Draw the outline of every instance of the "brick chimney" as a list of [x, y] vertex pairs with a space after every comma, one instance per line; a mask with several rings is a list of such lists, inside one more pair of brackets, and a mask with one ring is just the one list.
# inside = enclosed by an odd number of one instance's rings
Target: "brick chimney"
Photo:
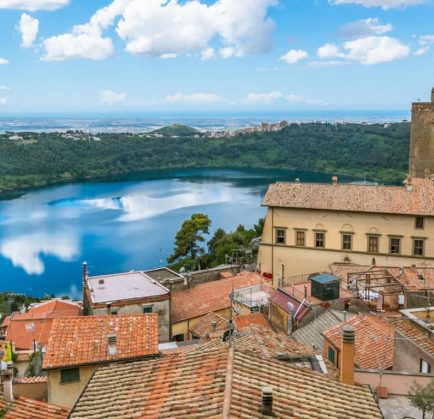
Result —
[[273, 388], [268, 386], [264, 386], [263, 388], [262, 386], [262, 412], [263, 416], [268, 417], [272, 417], [273, 413], [272, 409], [273, 403]]
[[344, 326], [342, 332], [341, 360], [340, 371], [340, 381], [345, 384], [354, 385], [354, 367], [355, 345], [355, 332], [353, 327], [348, 326]]

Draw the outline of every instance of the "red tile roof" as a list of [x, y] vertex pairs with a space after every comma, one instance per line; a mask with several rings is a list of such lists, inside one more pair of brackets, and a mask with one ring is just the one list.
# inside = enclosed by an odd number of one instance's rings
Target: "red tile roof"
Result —
[[405, 319], [399, 319], [394, 323], [395, 329], [404, 335], [427, 352], [432, 356], [434, 356], [434, 345], [433, 336], [431, 331], [425, 330], [415, 324], [411, 320]]
[[261, 389], [264, 385], [273, 387], [273, 414], [279, 418], [346, 418], [350, 414], [351, 418], [382, 418], [380, 410], [369, 388], [358, 385], [345, 385], [325, 374], [302, 368], [298, 368], [288, 362], [245, 351], [241, 341], [241, 346], [232, 347], [224, 346], [213, 348], [206, 344], [207, 349], [199, 350], [158, 359], [113, 365], [98, 369], [74, 407], [70, 418], [105, 419], [114, 417], [179, 418], [221, 418], [226, 413], [229, 418], [263, 418], [261, 407]]
[[[82, 317], [54, 319], [43, 365], [43, 369], [49, 369], [68, 366], [91, 364], [124, 359], [130, 359], [158, 354], [158, 314], [106, 316], [88, 316]], [[108, 354], [108, 338], [111, 334], [116, 336], [116, 354]]]
[[47, 376], [33, 376], [29, 377], [14, 377], [13, 382], [15, 384], [28, 384], [43, 383], [47, 383]]
[[341, 211], [414, 215], [434, 216], [434, 179], [430, 178], [422, 179], [413, 178], [410, 186], [392, 186], [341, 184], [334, 185], [330, 184], [295, 183], [280, 182], [270, 185], [262, 203], [264, 206], [292, 208], [315, 209]]
[[231, 306], [230, 294], [235, 289], [263, 283], [262, 282], [262, 277], [255, 273], [247, 272], [242, 272], [236, 276], [206, 283], [199, 285], [188, 290], [180, 291], [172, 293], [172, 322], [176, 323], [184, 320], [202, 316], [210, 312], [222, 310]]
[[69, 412], [67, 408], [35, 400], [20, 396], [21, 397], [16, 397], [14, 402], [9, 403], [0, 398], [0, 409], [9, 409], [3, 419], [67, 419]]
[[32, 307], [25, 313], [14, 313], [10, 316], [6, 317], [2, 325], [5, 331], [6, 340], [12, 342], [17, 350], [29, 350], [33, 348], [34, 342], [44, 346], [48, 343], [50, 333], [53, 319], [61, 317], [78, 316], [81, 314], [81, 309], [77, 304], [60, 300], [50, 300], [50, 301], [39, 303]]
[[193, 325], [190, 329], [191, 333], [198, 337], [218, 337], [222, 335], [224, 331], [228, 330], [229, 324], [228, 320], [219, 315], [214, 312], [209, 313]]
[[358, 315], [345, 322], [338, 324], [323, 332], [324, 337], [331, 342], [336, 349], [340, 350], [342, 342], [342, 327], [345, 325], [352, 326], [355, 331], [355, 364], [360, 368], [370, 368], [377, 369], [382, 368], [387, 369], [393, 367], [394, 345], [394, 326], [385, 320], [372, 315]]
[[252, 325], [258, 325], [270, 330], [271, 330], [271, 326], [267, 319], [262, 313], [258, 312], [259, 313], [253, 313], [235, 316], [233, 320], [234, 320], [235, 327], [238, 331], [246, 328]]

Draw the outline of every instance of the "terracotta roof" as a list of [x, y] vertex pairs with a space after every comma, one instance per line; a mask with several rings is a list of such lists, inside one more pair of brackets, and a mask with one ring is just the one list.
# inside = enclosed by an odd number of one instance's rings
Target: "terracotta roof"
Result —
[[98, 369], [80, 397], [71, 414], [71, 418], [99, 419], [117, 417], [140, 418], [193, 418], [221, 418], [227, 405], [227, 416], [233, 418], [262, 418], [261, 405], [261, 389], [264, 385], [273, 387], [273, 412], [276, 417], [308, 418], [342, 418], [346, 417], [371, 419], [382, 417], [378, 406], [368, 387], [357, 385], [351, 386], [342, 384], [324, 374], [310, 370], [297, 368], [287, 362], [250, 353], [238, 348], [226, 347], [183, 353], [173, 356], [144, 361], [113, 365]]
[[16, 384], [28, 384], [43, 383], [47, 383], [47, 376], [33, 376], [29, 377], [14, 377], [13, 382]]
[[188, 290], [180, 291], [172, 293], [172, 322], [176, 323], [184, 320], [202, 316], [210, 312], [222, 310], [231, 306], [230, 295], [233, 290], [239, 288], [262, 283], [262, 277], [255, 273], [247, 272], [242, 272], [236, 276], [206, 283], [199, 285]]
[[217, 337], [222, 335], [224, 331], [228, 329], [229, 324], [228, 320], [219, 315], [214, 312], [209, 313], [193, 325], [190, 329], [191, 333], [198, 337], [203, 337], [206, 335], [209, 337]]
[[414, 215], [434, 216], [434, 180], [430, 178], [422, 179], [413, 178], [411, 182], [411, 187], [401, 186], [360, 185], [352, 184], [339, 184], [335, 185], [329, 184], [293, 183], [280, 182], [270, 185], [262, 203], [265, 206], [278, 207], [346, 211]]
[[[158, 354], [158, 314], [106, 316], [86, 316], [82, 317], [54, 319], [43, 365], [43, 369], [48, 369], [68, 366], [89, 364], [148, 356]], [[116, 354], [108, 354], [108, 339], [109, 335], [116, 335]]]
[[382, 368], [387, 369], [393, 367], [394, 345], [394, 326], [385, 320], [372, 315], [358, 315], [345, 322], [338, 324], [323, 332], [323, 335], [340, 351], [342, 340], [342, 326], [347, 325], [352, 326], [355, 331], [355, 365], [361, 368], [372, 368], [377, 369]]
[[16, 397], [14, 402], [9, 403], [0, 398], [0, 409], [4, 409], [9, 405], [9, 409], [3, 419], [67, 419], [69, 412], [67, 408], [35, 400], [20, 396], [21, 397]]
[[405, 319], [399, 319], [394, 323], [396, 330], [404, 335], [427, 352], [432, 356], [434, 356], [434, 346], [433, 335], [431, 331], [422, 330], [421, 328], [414, 324], [411, 320]]
[[241, 330], [252, 325], [259, 325], [267, 329], [271, 329], [270, 324], [267, 319], [262, 313], [258, 312], [259, 313], [253, 313], [235, 316], [233, 320], [237, 330]]
[[14, 343], [16, 349], [21, 350], [33, 349], [34, 341], [40, 345], [45, 346], [48, 342], [53, 318], [79, 316], [81, 313], [81, 309], [78, 304], [57, 299], [35, 304], [25, 313], [14, 313], [10, 316], [6, 317], [1, 327], [5, 329], [6, 340]]

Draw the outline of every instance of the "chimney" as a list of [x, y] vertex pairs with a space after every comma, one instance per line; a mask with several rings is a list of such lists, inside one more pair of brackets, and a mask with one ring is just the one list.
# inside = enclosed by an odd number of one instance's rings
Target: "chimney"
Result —
[[85, 284], [87, 279], [87, 262], [85, 261], [83, 261], [82, 266], [82, 278], [83, 284]]
[[338, 178], [335, 174], [332, 178], [332, 183], [335, 187], [338, 183]]
[[263, 386], [262, 389], [262, 411], [263, 415], [267, 417], [271, 417], [273, 415], [272, 411], [273, 399], [273, 388], [268, 386]]
[[434, 102], [434, 88], [433, 86], [431, 93], [431, 100], [433, 104]]
[[116, 350], [116, 335], [109, 335], [107, 336], [108, 346], [108, 354], [111, 355], [115, 355], [117, 351]]
[[107, 314], [110, 315], [111, 315], [111, 310], [112, 304], [113, 303], [109, 302], [106, 304], [107, 310]]
[[211, 331], [214, 332], [216, 331], [217, 327], [217, 323], [216, 321], [212, 321], [211, 324]]
[[355, 332], [353, 327], [348, 326], [344, 326], [342, 332], [341, 360], [340, 371], [340, 381], [345, 384], [354, 385], [354, 367], [355, 345]]
[[288, 335], [291, 335], [293, 331], [294, 327], [294, 323], [295, 309], [294, 305], [290, 302], [288, 302], [288, 308], [289, 312], [288, 317]]
[[13, 365], [12, 361], [7, 363], [7, 368], [1, 372], [1, 376], [3, 384], [3, 397], [6, 402], [13, 402], [14, 400], [13, 389]]

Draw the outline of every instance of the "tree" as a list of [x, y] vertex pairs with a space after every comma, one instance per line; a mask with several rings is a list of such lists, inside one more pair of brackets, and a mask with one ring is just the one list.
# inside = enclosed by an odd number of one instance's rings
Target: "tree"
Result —
[[432, 379], [430, 383], [424, 387], [420, 383], [414, 382], [410, 389], [410, 399], [412, 406], [413, 406], [422, 411], [422, 418], [424, 419], [428, 416], [425, 415], [432, 414], [430, 415], [434, 416], [434, 379]]
[[173, 254], [168, 257], [167, 260], [170, 264], [176, 262], [182, 266], [187, 262], [194, 265], [196, 263], [199, 256], [204, 253], [205, 249], [199, 245], [205, 241], [204, 235], [209, 233], [209, 228], [212, 222], [206, 214], [198, 213], [194, 213], [189, 220], [184, 221], [180, 229], [176, 235], [175, 244], [175, 248]]

